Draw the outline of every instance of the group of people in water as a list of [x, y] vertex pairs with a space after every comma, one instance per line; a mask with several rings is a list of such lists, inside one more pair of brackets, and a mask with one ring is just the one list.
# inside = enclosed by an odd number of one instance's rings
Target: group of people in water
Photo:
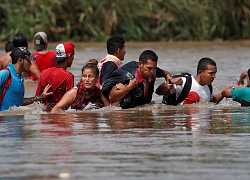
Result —
[[[132, 61], [122, 65], [126, 53], [125, 44], [125, 40], [120, 36], [112, 36], [107, 41], [107, 56], [101, 60], [91, 59], [86, 63], [82, 69], [81, 81], [74, 86], [74, 75], [66, 69], [71, 66], [74, 60], [75, 48], [74, 44], [70, 42], [64, 42], [57, 45], [55, 52], [49, 51], [47, 49], [48, 42], [46, 33], [42, 32], [37, 32], [33, 38], [34, 46], [37, 52], [30, 53], [28, 49], [28, 45], [26, 37], [21, 33], [16, 34], [13, 39], [11, 48], [8, 48], [10, 43], [6, 43], [6, 54], [0, 57], [0, 110], [8, 110], [10, 107], [28, 105], [38, 101], [44, 103], [46, 112], [58, 113], [69, 108], [79, 110], [84, 110], [96, 108], [101, 108], [105, 106], [119, 106], [124, 109], [151, 103], [154, 91], [159, 95], [163, 95], [163, 103], [170, 105], [178, 105], [191, 104], [199, 102], [210, 102], [219, 103], [224, 97], [231, 98], [235, 101], [239, 102], [243, 106], [250, 106], [250, 92], [249, 88], [250, 84], [250, 70], [241, 74], [237, 87], [231, 86], [216, 94], [213, 94], [213, 90], [212, 83], [216, 76], [217, 68], [215, 61], [213, 59], [206, 57], [200, 59], [197, 66], [197, 74], [193, 76], [187, 73], [176, 76], [172, 75], [170, 72], [157, 67], [158, 57], [154, 51], [150, 50], [146, 50], [141, 53], [138, 61]], [[38, 81], [36, 92], [34, 97], [24, 98], [24, 81], [25, 77]], [[154, 87], [156, 78], [165, 78], [164, 82], [155, 89]], [[242, 86], [247, 76], [247, 87]]]

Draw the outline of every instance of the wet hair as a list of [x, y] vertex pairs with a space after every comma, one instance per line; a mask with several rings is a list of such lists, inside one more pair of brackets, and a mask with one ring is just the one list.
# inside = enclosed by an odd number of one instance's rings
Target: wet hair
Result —
[[13, 42], [11, 41], [9, 41], [5, 43], [5, 52], [9, 52], [13, 50]]
[[99, 74], [99, 70], [96, 64], [92, 63], [87, 63], [87, 64], [83, 66], [82, 70], [82, 74], [84, 70], [87, 69], [92, 69], [94, 73], [98, 78]]
[[109, 54], [113, 55], [118, 49], [122, 49], [124, 47], [125, 41], [123, 38], [124, 37], [118, 36], [113, 36], [107, 40], [107, 50], [108, 54]]
[[199, 70], [203, 71], [207, 70], [208, 66], [209, 65], [216, 66], [216, 65], [215, 61], [210, 58], [207, 57], [201, 58], [198, 63], [197, 70], [197, 75]]
[[93, 64], [98, 65], [98, 60], [96, 59], [89, 59], [86, 64], [86, 65], [89, 64]]
[[19, 32], [19, 33], [16, 34], [13, 39], [13, 46], [16, 47], [27, 47], [28, 49], [28, 45], [27, 40], [25, 36], [24, 34], [23, 36], [23, 34]]
[[150, 50], [146, 50], [142, 52], [139, 58], [139, 62], [140, 60], [143, 64], [147, 63], [148, 59], [149, 60], [156, 62], [158, 61], [158, 57], [154, 51]]

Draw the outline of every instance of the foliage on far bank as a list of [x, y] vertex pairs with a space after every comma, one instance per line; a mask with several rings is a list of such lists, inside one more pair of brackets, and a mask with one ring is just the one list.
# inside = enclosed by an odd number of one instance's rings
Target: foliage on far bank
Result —
[[89, 1], [81, 0], [1, 0], [0, 7], [0, 41], [12, 40], [14, 34], [21, 32], [25, 34], [29, 40], [32, 40], [34, 34], [39, 31], [43, 31], [47, 33], [50, 41], [63, 41], [67, 40], [76, 41], [103, 41], [112, 35], [120, 35], [124, 37], [126, 41], [148, 41], [191, 40], [213, 40], [218, 38], [226, 40], [247, 39], [250, 37], [250, 2], [247, 0], [229, 0], [231, 1], [219, 0], [214, 1], [208, 0], [129, 0], [124, 1], [110, 0], [93, 0]]

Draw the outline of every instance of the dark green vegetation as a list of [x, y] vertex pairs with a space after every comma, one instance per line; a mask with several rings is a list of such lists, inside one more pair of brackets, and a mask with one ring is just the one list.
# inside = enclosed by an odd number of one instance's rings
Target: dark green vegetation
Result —
[[122, 0], [89, 0], [91, 1], [83, 0], [1, 0], [0, 5], [0, 41], [12, 40], [14, 34], [20, 31], [26, 35], [29, 40], [32, 40], [33, 35], [38, 31], [45, 31], [48, 35], [51, 41], [62, 41], [66, 40], [77, 41], [103, 41], [112, 35], [121, 35], [128, 41], [157, 41], [180, 40], [213, 40], [218, 38], [224, 40], [247, 39], [250, 37], [250, 0]]

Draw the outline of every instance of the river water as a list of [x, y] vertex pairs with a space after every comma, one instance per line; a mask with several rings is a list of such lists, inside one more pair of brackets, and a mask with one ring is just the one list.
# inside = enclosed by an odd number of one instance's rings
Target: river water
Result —
[[[225, 99], [217, 105], [210, 103], [198, 103], [194, 105], [179, 106], [177, 107], [162, 105], [160, 96], [153, 95], [154, 104], [123, 110], [117, 107], [112, 107], [82, 112], [77, 112], [68, 109], [64, 114], [53, 115], [42, 111], [42, 104], [35, 103], [25, 107], [14, 107], [9, 110], [0, 112], [0, 179], [139, 179], [143, 180], [162, 179], [250, 179], [250, 109], [241, 107], [230, 99]], [[186, 72], [196, 75], [196, 67], [199, 59], [203, 57], [210, 57], [216, 61], [218, 69], [217, 76], [213, 84], [215, 94], [228, 86], [236, 84], [236, 80], [242, 71], [246, 71], [250, 66], [250, 41], [217, 42], [182, 42], [168, 43], [164, 42], [150, 43], [126, 43], [126, 54], [124, 63], [138, 59], [141, 52], [146, 49], [152, 49], [158, 54], [159, 58], [158, 66], [175, 74]], [[79, 81], [82, 67], [87, 60], [92, 58], [101, 59], [106, 55], [105, 43], [76, 43], [76, 54], [72, 67], [67, 69], [75, 74], [75, 83]], [[25, 83], [26, 91], [25, 96], [29, 97], [34, 95], [37, 83], [26, 79]], [[163, 78], [156, 81], [156, 86], [163, 82]], [[56, 45], [51, 43], [49, 48], [53, 50]]]

